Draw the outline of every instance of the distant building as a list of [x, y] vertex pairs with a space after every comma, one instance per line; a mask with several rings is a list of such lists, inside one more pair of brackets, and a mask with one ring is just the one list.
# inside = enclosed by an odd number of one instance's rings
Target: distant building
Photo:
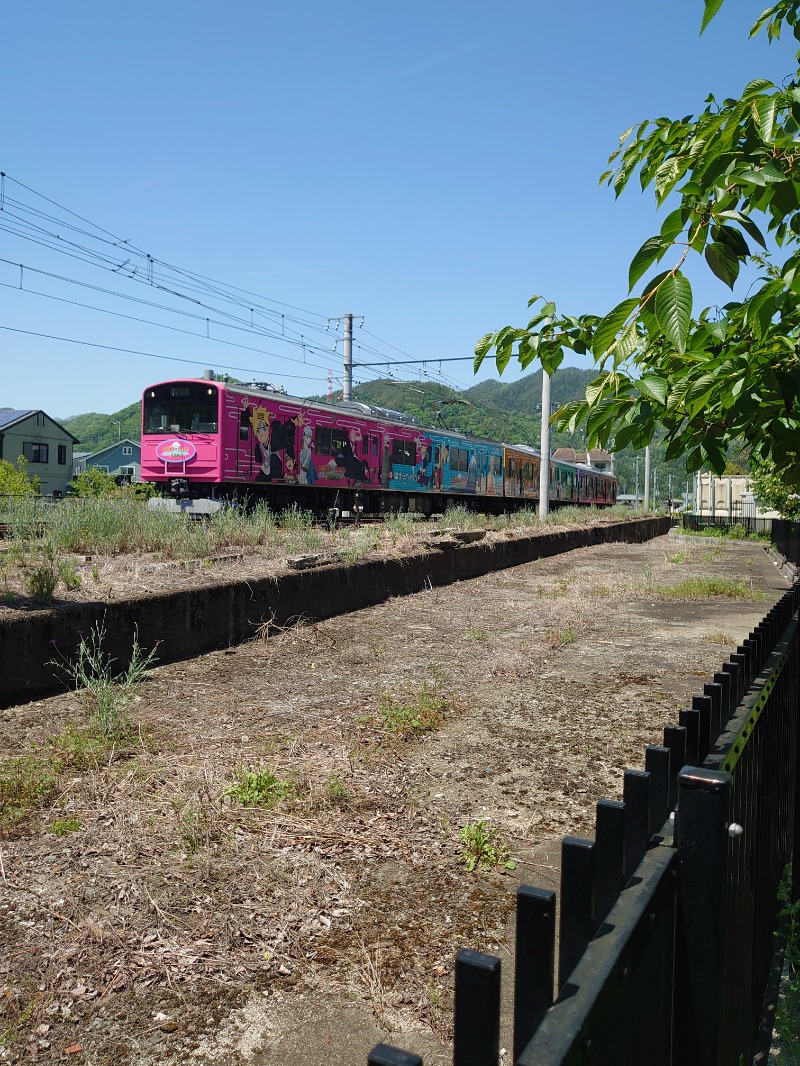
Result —
[[73, 447], [79, 440], [41, 410], [19, 410], [8, 408], [0, 408], [0, 459], [16, 464], [19, 457], [23, 455], [27, 462], [27, 473], [31, 478], [39, 476], [41, 494], [53, 496], [64, 495], [72, 477]]
[[695, 474], [694, 485], [695, 513], [702, 516], [735, 519], [739, 517], [764, 518], [779, 518], [778, 513], [767, 509], [762, 509], [753, 493], [749, 475], [717, 475], [707, 472]]
[[140, 443], [129, 439], [122, 439], [94, 453], [76, 453], [74, 457], [73, 470], [75, 475], [85, 472], [89, 468], [95, 468], [118, 479], [126, 478], [131, 482], [140, 481], [141, 459], [141, 450]]
[[586, 451], [569, 448], [558, 448], [553, 453], [552, 459], [571, 463], [584, 464], [600, 472], [614, 473], [614, 455], [603, 449], [597, 448]]

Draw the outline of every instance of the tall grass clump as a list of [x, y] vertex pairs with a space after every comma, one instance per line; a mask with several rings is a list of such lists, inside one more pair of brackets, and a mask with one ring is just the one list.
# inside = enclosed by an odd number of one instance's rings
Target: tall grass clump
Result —
[[282, 546], [289, 552], [296, 551], [316, 551], [322, 548], [326, 540], [326, 533], [316, 526], [312, 512], [300, 508], [294, 504], [279, 514], [278, 521]]
[[34, 540], [42, 536], [43, 530], [47, 530], [49, 513], [51, 509], [47, 502], [40, 497], [34, 496], [22, 496], [18, 497], [0, 496], [0, 520], [8, 526], [10, 537], [16, 541]]
[[112, 668], [115, 661], [103, 648], [108, 633], [102, 620], [93, 627], [88, 637], [81, 637], [75, 660], [54, 661], [50, 663], [67, 676], [78, 691], [79, 698], [88, 714], [90, 722], [106, 740], [123, 740], [129, 729], [127, 707], [133, 697], [135, 688], [142, 680], [146, 671], [156, 660], [155, 647], [146, 653], [138, 641], [138, 635], [134, 633], [131, 655], [126, 669], [115, 673]]
[[111, 555], [127, 552], [156, 551], [168, 548], [174, 540], [176, 526], [182, 523], [172, 515], [148, 509], [144, 503], [128, 498], [79, 497], [62, 501], [49, 515], [49, 532], [56, 546], [63, 551], [83, 552], [91, 554]]
[[462, 505], [455, 505], [449, 504], [445, 512], [443, 521], [449, 527], [453, 527], [461, 532], [486, 528], [487, 520], [485, 516]]

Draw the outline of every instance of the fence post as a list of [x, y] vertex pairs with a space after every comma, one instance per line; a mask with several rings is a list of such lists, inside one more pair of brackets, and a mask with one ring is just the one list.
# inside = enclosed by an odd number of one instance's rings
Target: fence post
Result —
[[702, 1066], [728, 1066], [720, 1054], [724, 1025], [725, 988], [724, 925], [728, 862], [728, 814], [730, 774], [685, 766], [679, 776], [679, 798], [676, 819], [677, 882], [676, 994], [674, 1026], [675, 1062]]
[[680, 770], [687, 762], [687, 729], [682, 726], [667, 725], [664, 729], [664, 746], [670, 750], [670, 767], [668, 807], [671, 812], [678, 802], [678, 775]]
[[624, 878], [626, 884], [635, 871], [648, 848], [650, 836], [649, 829], [650, 807], [650, 774], [645, 771], [625, 770], [623, 776], [623, 796], [625, 807]]
[[595, 934], [600, 927], [618, 898], [624, 883], [624, 855], [625, 809], [624, 803], [606, 800], [599, 800], [596, 805], [595, 854], [593, 916], [592, 924]]
[[561, 864], [561, 905], [559, 929], [559, 947], [558, 990], [562, 990], [568, 978], [584, 951], [595, 931], [592, 927], [594, 876], [594, 845], [592, 841], [571, 837], [564, 837], [562, 841]]
[[454, 1035], [453, 1066], [498, 1066], [499, 1058], [500, 966], [500, 958], [468, 949], [461, 949], [456, 956], [455, 976]]
[[513, 1055], [515, 1063], [524, 1050], [553, 1000], [554, 973], [556, 897], [554, 892], [523, 885], [517, 890], [517, 914], [515, 958]]

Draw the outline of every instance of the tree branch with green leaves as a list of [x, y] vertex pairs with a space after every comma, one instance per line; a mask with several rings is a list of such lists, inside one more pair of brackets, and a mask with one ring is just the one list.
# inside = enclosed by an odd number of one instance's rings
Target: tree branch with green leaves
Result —
[[[500, 374], [514, 357], [524, 369], [537, 359], [552, 374], [568, 352], [592, 355], [598, 372], [583, 401], [564, 406], [553, 417], [557, 426], [573, 430], [583, 423], [589, 442], [617, 448], [645, 446], [657, 432], [667, 440], [667, 459], [684, 454], [689, 471], [705, 466], [721, 473], [730, 443], [743, 438], [756, 461], [767, 462], [789, 486], [800, 481], [800, 69], [778, 86], [764, 79], [751, 80], [739, 98], [720, 101], [710, 94], [699, 117], [647, 119], [624, 133], [601, 179], [619, 196], [636, 175], [642, 190], [652, 189], [658, 209], [669, 208], [658, 233], [647, 239], [632, 257], [628, 274], [628, 296], [606, 315], [560, 315], [554, 303], [535, 295], [528, 304], [535, 310], [525, 327], [507, 327], [482, 337], [475, 348], [475, 370], [492, 351]], [[690, 254], [702, 256], [708, 269], [733, 292], [744, 265], [755, 269], [757, 277], [744, 298], [695, 312], [692, 287], [682, 268]], [[761, 15], [750, 34], [763, 30], [775, 41], [787, 26], [800, 41], [800, 0], [781, 0]], [[723, 0], [706, 0], [701, 33], [722, 5]]]

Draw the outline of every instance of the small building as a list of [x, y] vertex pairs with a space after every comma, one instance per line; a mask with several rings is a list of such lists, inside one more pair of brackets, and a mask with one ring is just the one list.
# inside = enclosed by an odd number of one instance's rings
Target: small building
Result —
[[139, 481], [141, 468], [141, 443], [128, 439], [122, 439], [94, 453], [77, 453], [74, 458], [73, 469], [75, 476], [93, 467], [118, 479], [126, 478], [129, 482]]
[[556, 449], [553, 453], [552, 459], [575, 464], [581, 464], [586, 465], [599, 472], [614, 473], [614, 455], [601, 448], [594, 448], [587, 451], [564, 447]]
[[41, 494], [58, 497], [65, 494], [72, 477], [73, 446], [79, 442], [72, 434], [41, 410], [20, 410], [9, 408], [0, 408], [0, 458], [13, 464], [22, 456], [27, 460], [27, 473], [30, 478], [38, 477]]

